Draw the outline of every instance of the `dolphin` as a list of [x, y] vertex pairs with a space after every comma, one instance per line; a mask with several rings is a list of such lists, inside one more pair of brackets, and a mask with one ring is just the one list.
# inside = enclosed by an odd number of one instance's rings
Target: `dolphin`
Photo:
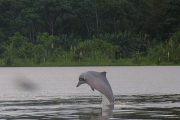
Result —
[[89, 85], [94, 92], [94, 88], [95, 89], [105, 96], [108, 100], [109, 101], [109, 105], [114, 105], [114, 98], [112, 90], [110, 85], [106, 77], [106, 72], [101, 72], [91, 71], [87, 71], [87, 72], [80, 74], [79, 79], [79, 81], [76, 87], [78, 87], [82, 84], [86, 84], [85, 83]]

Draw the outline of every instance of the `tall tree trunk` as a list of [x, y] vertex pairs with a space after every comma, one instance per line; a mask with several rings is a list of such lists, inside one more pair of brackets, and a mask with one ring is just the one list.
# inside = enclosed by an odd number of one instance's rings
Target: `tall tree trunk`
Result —
[[117, 32], [117, 28], [116, 19], [114, 16], [113, 21], [114, 29], [114, 33], [116, 33]]
[[51, 35], [54, 35], [54, 24], [52, 22], [51, 27]]
[[98, 35], [99, 32], [99, 18], [97, 10], [97, 7], [96, 9], [96, 13], [95, 11], [96, 17], [96, 31]]
[[86, 20], [85, 21], [85, 25], [88, 33], [88, 37], [91, 37], [91, 32], [88, 24]]

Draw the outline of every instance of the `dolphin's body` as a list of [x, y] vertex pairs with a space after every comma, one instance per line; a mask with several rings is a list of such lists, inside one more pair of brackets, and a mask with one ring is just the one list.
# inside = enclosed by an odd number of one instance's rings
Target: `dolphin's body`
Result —
[[82, 84], [86, 83], [90, 86], [93, 91], [94, 91], [95, 88], [97, 90], [101, 93], [108, 99], [109, 103], [110, 104], [114, 104], [114, 99], [112, 90], [110, 85], [106, 77], [106, 72], [102, 72], [88, 71], [89, 72], [82, 73], [79, 77], [79, 81], [76, 87], [80, 86]]

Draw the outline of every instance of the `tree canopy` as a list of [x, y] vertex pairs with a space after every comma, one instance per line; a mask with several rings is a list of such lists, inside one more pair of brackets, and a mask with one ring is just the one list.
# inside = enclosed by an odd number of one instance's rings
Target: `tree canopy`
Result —
[[180, 63], [180, 55], [179, 57], [180, 43], [179, 39], [180, 33], [180, 0], [0, 0], [0, 65], [15, 65], [19, 62], [25, 60], [36, 64], [50, 62], [54, 62], [58, 61], [63, 63], [78, 62], [86, 62], [96, 61], [103, 62], [103, 58], [112, 64], [120, 61], [123, 59], [132, 59], [132, 61], [146, 61], [150, 60], [157, 64], [164, 62], [174, 63], [176, 64]]

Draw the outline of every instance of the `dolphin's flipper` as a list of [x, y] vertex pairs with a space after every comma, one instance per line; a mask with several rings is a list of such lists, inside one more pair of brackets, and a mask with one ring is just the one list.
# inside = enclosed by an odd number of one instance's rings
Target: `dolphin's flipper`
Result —
[[91, 86], [90, 86], [93, 91], [94, 91], [94, 88]]

